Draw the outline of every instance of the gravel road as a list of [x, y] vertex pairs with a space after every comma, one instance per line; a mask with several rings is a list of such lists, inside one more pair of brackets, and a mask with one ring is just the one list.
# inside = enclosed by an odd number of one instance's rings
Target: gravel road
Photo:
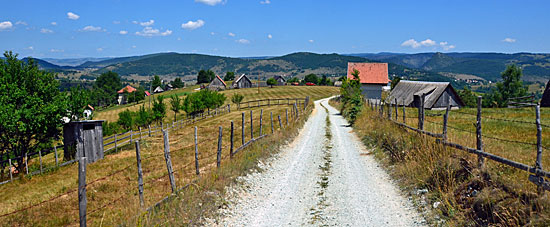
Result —
[[315, 102], [315, 109], [297, 138], [276, 155], [260, 165], [262, 171], [251, 173], [238, 179], [238, 183], [230, 187], [226, 196], [227, 206], [220, 210], [220, 218], [209, 224], [221, 226], [417, 226], [425, 224], [412, 207], [408, 199], [401, 196], [397, 188], [386, 173], [368, 153], [364, 146], [347, 125], [347, 121], [340, 116], [337, 110], [328, 105], [328, 98]]

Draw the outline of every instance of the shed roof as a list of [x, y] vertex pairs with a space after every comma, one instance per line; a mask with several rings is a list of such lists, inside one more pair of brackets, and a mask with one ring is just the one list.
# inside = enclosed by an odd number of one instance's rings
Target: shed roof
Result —
[[129, 93], [131, 93], [135, 91], [136, 91], [138, 90], [129, 85], [127, 85], [127, 86], [123, 88], [116, 93], [120, 93], [119, 94], [126, 92], [125, 91]]
[[388, 78], [388, 63], [366, 63], [348, 62], [348, 69], [347, 78], [354, 79], [352, 74], [354, 69], [359, 70], [359, 75], [360, 83], [365, 84], [386, 84], [390, 81]]
[[[452, 93], [457, 97], [459, 96], [449, 82], [435, 82], [417, 81], [413, 81], [401, 80], [394, 88], [391, 92], [387, 99], [388, 102], [395, 104], [395, 99], [397, 99], [398, 105], [403, 105], [403, 100], [406, 106], [410, 105], [414, 100], [414, 95], [419, 95], [426, 94], [424, 108], [430, 108], [436, 103], [439, 98], [445, 91], [449, 87]], [[463, 105], [464, 105], [460, 99], [457, 100]]]
[[234, 82], [235, 83], [237, 83], [241, 80], [246, 78], [247, 80], [252, 81], [244, 74], [243, 74], [237, 78]]
[[227, 86], [224, 80], [218, 75], [217, 74], [213, 81], [211, 81], [211, 84], [214, 80], [219, 79], [217, 80], [221, 81], [222, 85], [223, 84], [226, 88]]
[[286, 80], [283, 76], [277, 75], [273, 77], [276, 81], [277, 80], [282, 79], [282, 81], [286, 82]]

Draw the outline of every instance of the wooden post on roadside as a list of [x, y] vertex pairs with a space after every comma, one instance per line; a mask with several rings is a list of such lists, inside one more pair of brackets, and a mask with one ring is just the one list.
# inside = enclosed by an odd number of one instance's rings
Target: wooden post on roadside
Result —
[[285, 109], [286, 123], [287, 127], [288, 125], [288, 109]]
[[234, 142], [234, 123], [235, 122], [231, 121], [231, 125], [230, 142], [230, 158], [233, 158]]
[[448, 136], [447, 135], [448, 117], [451, 106], [451, 98], [449, 95], [445, 115], [443, 117], [443, 140], [446, 141], [447, 141]]
[[9, 162], [9, 166], [8, 170], [9, 170], [10, 181], [13, 181], [12, 170], [12, 162], [10, 158], [8, 161]]
[[246, 144], [245, 143], [245, 114], [246, 113], [242, 112], [242, 131], [241, 129], [242, 133], [242, 145]]
[[58, 161], [58, 155], [57, 148], [58, 147], [54, 146], [55, 159], [56, 167], [58, 167], [59, 166]]
[[40, 174], [44, 173], [43, 172], [43, 170], [42, 159], [41, 150], [39, 150], [39, 155], [40, 169]]
[[151, 127], [152, 126], [148, 125], [148, 136], [151, 137]]
[[395, 113], [395, 120], [398, 121], [398, 105], [397, 98], [395, 98], [395, 107], [394, 105]]
[[262, 136], [263, 134], [263, 109], [261, 109], [259, 122], [260, 122], [259, 136]]
[[278, 118], [280, 129], [284, 128], [282, 126], [281, 118], [280, 115], [278, 115]]
[[253, 125], [253, 112], [251, 109], [250, 114], [250, 130], [251, 138], [250, 137], [251, 141], [254, 137], [253, 132], [254, 134]]
[[[537, 153], [535, 165], [535, 176], [539, 178], [539, 182], [545, 180], [543, 179], [541, 180], [542, 176], [541, 172], [543, 171], [542, 160], [542, 132], [540, 112], [540, 104], [537, 104], [536, 109], [536, 116], [537, 136]], [[537, 190], [539, 195], [543, 195], [544, 191], [544, 187], [543, 189], [542, 184], [537, 186]]]
[[403, 100], [403, 123], [406, 124], [406, 113], [405, 100]]
[[274, 113], [270, 112], [271, 124], [271, 129], [272, 135], [274, 132], [274, 127], [273, 118], [273, 114]]
[[424, 108], [425, 98], [425, 94], [421, 94], [420, 96], [419, 94], [420, 102], [418, 108], [418, 128], [421, 130], [425, 129], [424, 128]]
[[141, 163], [140, 148], [140, 146], [139, 141], [135, 141], [136, 156], [138, 176], [138, 190], [140, 202], [140, 207], [142, 207], [144, 206], [143, 187], [143, 175]]
[[221, 164], [221, 159], [222, 143], [222, 126], [219, 126], [219, 134], [218, 141], [217, 158], [217, 168], [219, 168]]
[[194, 139], [195, 145], [195, 161], [196, 175], [198, 176], [200, 173], [199, 168], [198, 151], [198, 141], [197, 130], [197, 126], [195, 126], [194, 131], [195, 141]]
[[172, 164], [170, 156], [169, 137], [168, 133], [168, 129], [167, 129], [163, 131], [164, 143], [164, 153], [167, 169], [171, 186], [172, 190], [172, 194], [176, 192], [176, 186], [172, 168]]
[[79, 215], [80, 227], [85, 227], [86, 225], [86, 211], [87, 207], [86, 186], [86, 172], [87, 158], [82, 156], [79, 160], [78, 169], [78, 191], [79, 211]]
[[[482, 96], [478, 96], [477, 99], [477, 107], [476, 136], [476, 149], [480, 151], [483, 151], [482, 134], [481, 120], [482, 102]], [[484, 165], [484, 157], [480, 155], [478, 155], [478, 167], [483, 169]]]

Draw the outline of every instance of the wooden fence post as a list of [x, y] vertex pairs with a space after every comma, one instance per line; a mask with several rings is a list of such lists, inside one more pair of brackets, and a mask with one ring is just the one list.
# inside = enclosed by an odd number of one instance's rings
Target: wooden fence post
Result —
[[81, 227], [85, 227], [86, 225], [86, 211], [87, 207], [86, 186], [86, 172], [87, 158], [82, 156], [79, 160], [78, 171], [78, 189], [79, 211], [79, 217], [80, 225]]
[[388, 106], [388, 119], [391, 120], [392, 118], [392, 110], [391, 105], [392, 107], [391, 101], [387, 104]]
[[280, 129], [282, 129], [282, 124], [280, 115], [278, 115], [278, 118]]
[[418, 97], [420, 97], [420, 103], [418, 107], [418, 127], [420, 130], [424, 130], [424, 110], [425, 96], [426, 95], [422, 94]]
[[286, 123], [287, 127], [288, 125], [288, 109], [285, 109]]
[[[482, 101], [482, 96], [478, 96], [477, 99], [477, 112], [476, 131], [476, 149], [480, 151], [483, 151], [482, 134], [481, 121]], [[478, 167], [483, 169], [484, 165], [484, 157], [480, 155], [478, 155]]]
[[395, 98], [395, 103], [394, 107], [395, 111], [395, 120], [398, 121], [398, 105], [397, 98]]
[[383, 118], [384, 110], [384, 106], [381, 102], [380, 104], [380, 118]]
[[195, 141], [194, 139], [195, 143], [195, 163], [196, 171], [196, 175], [199, 175], [200, 173], [199, 168], [198, 151], [198, 141], [197, 130], [197, 126], [195, 126], [194, 131]]
[[259, 136], [262, 136], [263, 134], [263, 109], [261, 109], [260, 116], [260, 121], [259, 119], [260, 123]]
[[443, 140], [446, 141], [447, 141], [448, 136], [447, 135], [448, 117], [451, 106], [451, 98], [449, 95], [445, 115], [443, 117]]
[[54, 146], [55, 159], [56, 167], [59, 167], [58, 160], [58, 155], [57, 148], [58, 147]]
[[271, 127], [272, 135], [274, 133], [274, 129], [273, 118], [273, 114], [274, 113], [270, 112], [271, 123]]
[[140, 202], [140, 206], [142, 207], [144, 206], [143, 187], [143, 176], [141, 162], [140, 150], [140, 146], [139, 141], [135, 141], [136, 157], [137, 164], [138, 178], [138, 190]]
[[242, 131], [241, 129], [242, 133], [242, 145], [246, 144], [245, 143], [245, 114], [246, 113], [242, 112]]
[[164, 143], [164, 153], [167, 169], [171, 186], [172, 190], [172, 194], [176, 192], [176, 186], [172, 168], [172, 165], [170, 156], [169, 137], [168, 133], [168, 129], [167, 129], [163, 131]]
[[221, 164], [221, 159], [222, 143], [222, 126], [219, 126], [219, 134], [218, 141], [217, 158], [217, 168], [219, 168]]
[[42, 159], [41, 150], [39, 150], [39, 155], [40, 169], [40, 174], [44, 173], [43, 172], [43, 170]]
[[250, 137], [251, 141], [254, 137], [253, 132], [254, 134], [253, 125], [253, 113], [251, 109], [250, 114], [250, 128], [251, 130], [250, 129], [251, 139]]
[[[541, 180], [542, 176], [541, 171], [542, 173], [543, 168], [542, 163], [542, 130], [540, 116], [540, 105], [539, 103], [536, 107], [536, 115], [537, 135], [537, 153], [535, 165], [535, 176], [539, 178], [539, 182], [544, 182], [544, 179]], [[544, 193], [544, 189], [540, 183], [537, 188], [538, 194], [541, 195]]]
[[151, 137], [151, 127], [152, 126], [148, 125], [148, 136]]
[[406, 111], [405, 102], [403, 99], [403, 123], [406, 124]]
[[231, 125], [230, 142], [230, 158], [233, 158], [234, 140], [234, 123], [235, 122], [231, 121]]
[[227, 112], [230, 113], [231, 112], [231, 108], [229, 103], [227, 106]]
[[9, 161], [9, 166], [8, 170], [9, 170], [10, 181], [13, 181], [12, 170], [12, 164], [11, 159], [7, 160]]

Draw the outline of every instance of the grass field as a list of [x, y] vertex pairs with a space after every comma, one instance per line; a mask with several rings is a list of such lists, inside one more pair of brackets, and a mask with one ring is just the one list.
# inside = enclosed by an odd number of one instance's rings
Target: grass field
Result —
[[[28, 226], [78, 225], [78, 198], [75, 190], [78, 184], [77, 167], [76, 163], [39, 175], [30, 177], [0, 186], [0, 223], [8, 225]], [[99, 225], [111, 226], [126, 222], [134, 223], [138, 221], [143, 210], [139, 206], [137, 191], [137, 172], [135, 164], [135, 150], [133, 144], [124, 147], [117, 153], [106, 156], [106, 158], [88, 166], [87, 176], [88, 216], [88, 223], [94, 226]], [[180, 187], [194, 180], [204, 180], [195, 176], [194, 161], [194, 126], [198, 126], [199, 158], [201, 175], [210, 176], [215, 167], [218, 127], [223, 126], [222, 166], [235, 162], [228, 158], [229, 148], [230, 122], [234, 120], [235, 132], [235, 148], [241, 145], [241, 110], [232, 112], [169, 132], [171, 157], [176, 180], [176, 186]], [[163, 153], [163, 140], [161, 134], [141, 141], [141, 153], [144, 176], [144, 187], [145, 207], [149, 207], [171, 193]], [[263, 107], [263, 134], [271, 134], [270, 115], [271, 111], [274, 116], [275, 135], [269, 139], [270, 143], [264, 145], [272, 146], [284, 142], [282, 138], [287, 138], [286, 130], [279, 128], [277, 116], [281, 116], [282, 123], [286, 125], [285, 111], [290, 106]], [[302, 87], [297, 89], [292, 88], [278, 89], [283, 92], [298, 91], [298, 94], [286, 94], [291, 97], [310, 95], [314, 99], [334, 94], [338, 89], [322, 87]], [[246, 109], [245, 135], [246, 140], [250, 140], [250, 110], [253, 110], [255, 137], [259, 136], [259, 127], [260, 108]], [[238, 92], [242, 92], [250, 96], [254, 93], [252, 89], [231, 90], [228, 95]], [[40, 204], [12, 215], [1, 217], [4, 214], [36, 204]], [[275, 98], [278, 93], [275, 87], [272, 93], [265, 92], [260, 98], [267, 97]], [[44, 162], [52, 162], [53, 155], [44, 156]], [[38, 160], [34, 159], [30, 164], [36, 168]], [[297, 128], [291, 120], [289, 128]], [[107, 111], [117, 111], [122, 108]]]
[[[328, 97], [333, 95], [339, 93], [339, 88], [330, 86], [276, 86], [272, 88], [268, 87], [241, 89], [234, 89], [222, 91], [221, 93], [225, 94], [227, 98], [224, 104], [231, 104], [231, 97], [236, 93], [242, 94], [244, 97], [243, 102], [260, 99], [271, 98], [304, 98], [309, 95], [312, 100], [316, 100], [323, 97]], [[134, 111], [138, 111], [140, 106], [144, 104], [147, 109], [149, 106], [149, 101], [147, 99], [139, 104], [130, 104], [122, 106], [117, 106], [98, 111], [94, 115], [94, 120], [105, 120], [112, 122], [118, 120], [118, 113], [127, 110]], [[153, 97], [160, 95], [166, 96], [164, 102], [167, 106], [167, 116], [165, 120], [166, 122], [170, 122], [174, 120], [174, 112], [170, 110], [169, 97], [175, 94], [176, 95], [183, 96], [188, 93], [195, 92], [194, 89], [199, 86], [194, 86], [192, 87], [169, 91], [159, 94], [155, 94]], [[177, 115], [180, 116], [184, 116], [183, 112]]]
[[[536, 186], [528, 180], [528, 173], [487, 159], [484, 168], [478, 168], [477, 156], [460, 150], [446, 147], [436, 143], [434, 138], [421, 135], [410, 130], [406, 130], [389, 121], [380, 119], [377, 112], [365, 108], [358, 119], [354, 128], [366, 144], [373, 147], [374, 154], [403, 188], [417, 198], [416, 202], [420, 207], [427, 206], [431, 212], [427, 219], [434, 225], [467, 226], [483, 225], [510, 226], [532, 225], [537, 226], [548, 226], [550, 219], [550, 197], [548, 192], [538, 196]], [[484, 151], [532, 166], [535, 164], [536, 152], [536, 131], [534, 108], [512, 109], [487, 109], [482, 110], [482, 127]], [[475, 148], [476, 144], [475, 130], [476, 110], [471, 108], [450, 111], [449, 119], [448, 139], [452, 142]], [[442, 134], [442, 120], [444, 111], [427, 110], [424, 130]], [[406, 124], [417, 128], [418, 109], [406, 108]], [[550, 109], [541, 109], [542, 124], [550, 125]], [[543, 126], [543, 146], [548, 147], [550, 143], [550, 132]], [[550, 165], [550, 151], [545, 148], [543, 152], [543, 167]], [[398, 121], [403, 122], [402, 107], [398, 111]], [[427, 189], [427, 193], [423, 195], [416, 193], [421, 189]], [[527, 123], [504, 121], [501, 119], [531, 122]], [[441, 203], [436, 209], [431, 206], [435, 203]], [[392, 114], [395, 120], [395, 110], [392, 108]]]

